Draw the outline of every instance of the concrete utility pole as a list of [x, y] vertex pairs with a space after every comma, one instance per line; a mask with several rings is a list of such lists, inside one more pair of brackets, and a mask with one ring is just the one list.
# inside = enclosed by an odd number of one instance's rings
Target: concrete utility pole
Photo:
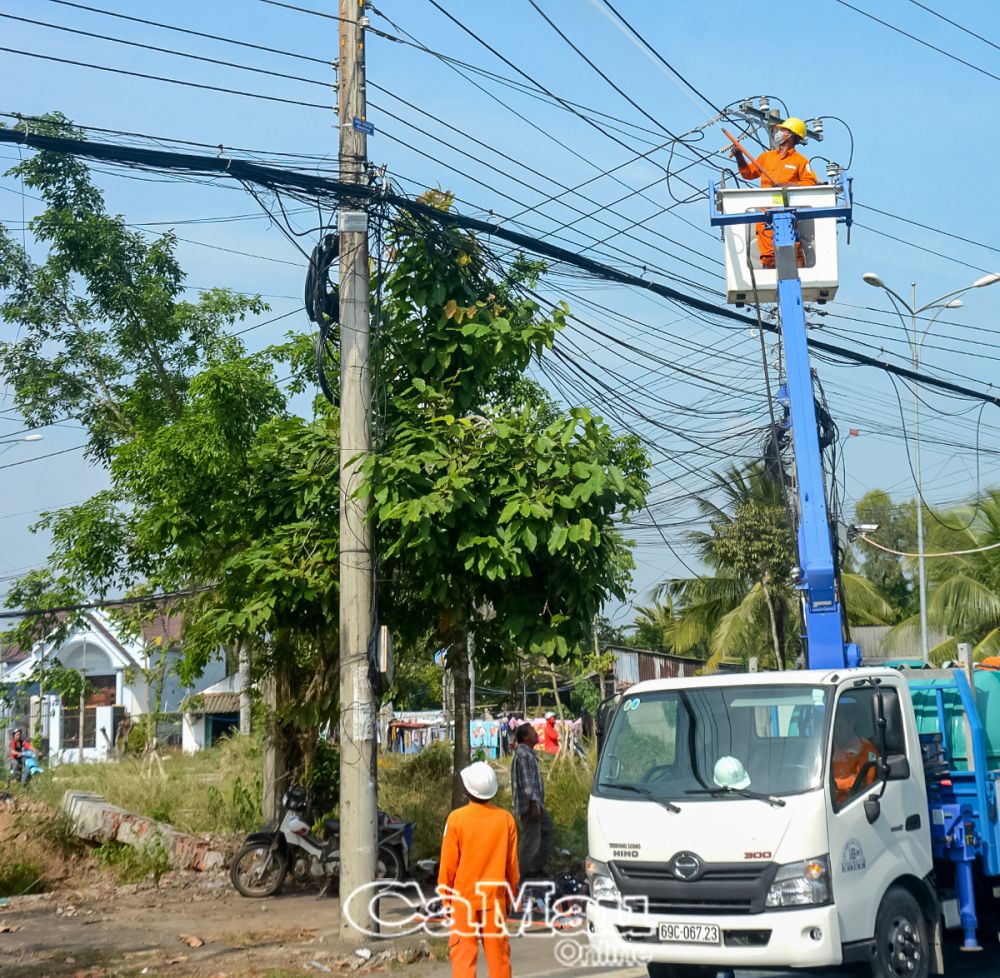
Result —
[[[363, 200], [342, 200], [339, 214], [341, 375], [340, 482], [340, 819], [341, 823], [339, 892], [341, 912], [340, 935], [344, 941], [361, 942], [375, 930], [369, 909], [370, 892], [351, 900], [350, 895], [375, 880], [377, 846], [375, 764], [375, 704], [368, 671], [369, 640], [373, 632], [372, 537], [367, 517], [367, 498], [356, 495], [361, 483], [361, 463], [370, 451], [369, 269], [367, 214]], [[339, 0], [339, 178], [345, 182], [366, 185], [368, 168], [366, 134], [364, 0]]]

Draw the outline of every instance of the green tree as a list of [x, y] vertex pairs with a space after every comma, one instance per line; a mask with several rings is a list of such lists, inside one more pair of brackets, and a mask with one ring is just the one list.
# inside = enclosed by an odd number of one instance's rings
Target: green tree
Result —
[[[409, 597], [408, 615], [422, 608], [418, 621], [441, 621], [455, 687], [456, 717], [454, 802], [463, 797], [457, 772], [468, 756], [468, 658], [470, 637], [474, 641], [478, 671], [500, 670], [518, 651], [564, 661], [589, 634], [591, 620], [608, 597], [624, 595], [632, 563], [616, 526], [619, 515], [640, 505], [646, 492], [646, 457], [634, 439], [615, 437], [604, 423], [582, 407], [563, 413], [522, 378], [530, 362], [552, 343], [566, 316], [565, 305], [544, 309], [528, 294], [541, 268], [520, 259], [498, 276], [474, 236], [404, 218], [392, 237], [396, 265], [387, 279], [383, 311], [394, 393], [387, 415], [385, 436], [365, 467], [373, 498], [373, 514], [387, 567]], [[436, 194], [428, 198], [445, 210], [451, 199]]]
[[[701, 514], [709, 520], [709, 530], [690, 533], [702, 560], [712, 573], [701, 577], [663, 581], [657, 594], [674, 598], [678, 619], [673, 631], [674, 650], [681, 653], [704, 646], [709, 650], [706, 667], [714, 670], [723, 659], [745, 663], [752, 656], [780, 670], [786, 668], [798, 655], [800, 616], [799, 595], [789, 579], [797, 558], [779, 484], [769, 477], [761, 465], [753, 465], [744, 471], [736, 467], [712, 475], [721, 503], [706, 495], [695, 500]], [[867, 578], [844, 572], [842, 579], [850, 623], [884, 623], [894, 612]]]
[[[240, 344], [225, 332], [234, 323], [266, 308], [260, 297], [247, 297], [222, 289], [206, 290], [193, 302], [184, 299], [184, 275], [174, 255], [176, 240], [172, 232], [153, 239], [129, 228], [121, 216], [110, 214], [84, 163], [61, 153], [38, 152], [6, 172], [40, 194], [46, 209], [28, 223], [35, 241], [47, 247], [45, 261], [36, 264], [7, 228], [0, 226], [0, 318], [19, 329], [0, 346], [0, 372], [12, 390], [14, 406], [33, 427], [71, 418], [86, 428], [89, 457], [107, 464], [115, 447], [178, 416], [189, 382], [206, 358], [232, 355]], [[64, 117], [54, 114], [33, 123], [43, 135], [84, 138]]]
[[[870, 534], [873, 539], [891, 549], [908, 552], [916, 549], [916, 512], [914, 503], [910, 501], [900, 504], [894, 503], [884, 490], [874, 489], [867, 492], [857, 503], [855, 509], [855, 523], [860, 524], [876, 524], [880, 528]], [[895, 620], [911, 615], [916, 609], [916, 596], [910, 580], [905, 571], [903, 559], [862, 543], [856, 549], [863, 558], [863, 570], [865, 577], [873, 583], [897, 611]]]
[[[1000, 548], [1000, 489], [990, 489], [981, 500], [938, 514], [929, 514], [925, 523], [928, 584], [927, 618], [931, 627], [948, 636], [928, 651], [934, 663], [957, 658], [957, 642], [971, 643], [976, 661], [1000, 654]], [[920, 646], [919, 613], [914, 613], [897, 625], [882, 644], [888, 654], [901, 654]], [[910, 556], [907, 560], [912, 572], [916, 560]]]
[[636, 605], [636, 616], [632, 625], [632, 643], [641, 648], [666, 651], [673, 651], [673, 636], [677, 623], [677, 617], [672, 596], [668, 592], [662, 600], [657, 599], [652, 606]]

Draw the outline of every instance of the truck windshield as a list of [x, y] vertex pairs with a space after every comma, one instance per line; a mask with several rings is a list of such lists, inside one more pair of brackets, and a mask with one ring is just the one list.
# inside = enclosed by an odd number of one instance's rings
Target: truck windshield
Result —
[[687, 803], [797, 794], [819, 787], [822, 783], [824, 734], [828, 712], [828, 690], [815, 686], [758, 686], [686, 688], [645, 693], [626, 698], [619, 708], [601, 755], [594, 792], [612, 797], [636, 797], [633, 793], [613, 787], [614, 783], [637, 785], [661, 799]]

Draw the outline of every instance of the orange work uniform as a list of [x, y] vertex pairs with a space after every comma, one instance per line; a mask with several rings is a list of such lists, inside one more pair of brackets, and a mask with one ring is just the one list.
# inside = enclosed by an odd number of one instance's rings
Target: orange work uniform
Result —
[[[741, 175], [748, 179], [760, 178], [762, 187], [790, 185], [816, 185], [818, 181], [808, 160], [793, 148], [768, 150], [754, 161], [745, 161], [740, 167]], [[774, 267], [774, 254], [773, 231], [760, 222], [756, 227], [761, 263], [762, 267]], [[800, 268], [804, 262], [801, 246], [797, 245], [797, 262]]]
[[516, 825], [510, 813], [490, 803], [471, 802], [448, 815], [442, 847], [438, 881], [447, 902], [447, 893], [461, 897], [467, 904], [457, 899], [452, 902], [452, 930], [449, 941], [453, 978], [476, 978], [479, 938], [482, 937], [489, 978], [511, 978], [510, 945], [506, 930], [507, 892], [515, 893], [519, 880]]
[[[853, 741], [844, 748], [838, 749], [834, 754], [832, 762], [832, 770], [836, 788], [836, 802], [842, 804], [849, 800], [851, 789], [861, 770], [869, 761], [874, 760], [879, 756], [877, 748], [871, 741], [856, 736]], [[867, 787], [875, 781], [876, 770], [873, 765], [868, 771], [864, 783]]]

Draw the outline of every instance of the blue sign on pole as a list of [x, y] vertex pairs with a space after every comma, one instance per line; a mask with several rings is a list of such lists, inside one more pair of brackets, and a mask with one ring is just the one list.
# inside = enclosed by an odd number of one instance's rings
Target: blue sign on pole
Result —
[[375, 129], [373, 123], [354, 116], [352, 123], [354, 129], [367, 135], [374, 135]]

